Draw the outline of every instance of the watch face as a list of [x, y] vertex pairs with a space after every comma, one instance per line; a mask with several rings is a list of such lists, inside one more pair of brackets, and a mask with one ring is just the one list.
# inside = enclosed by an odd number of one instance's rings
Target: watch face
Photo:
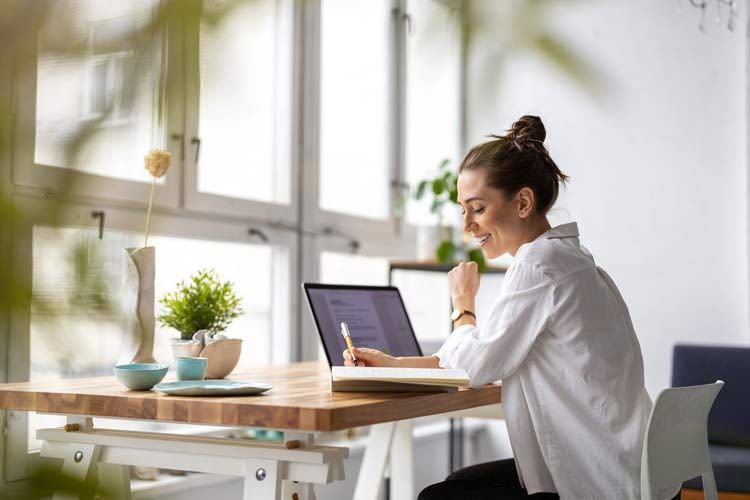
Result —
[[454, 321], [456, 321], [461, 315], [463, 311], [459, 309], [456, 309], [452, 311], [451, 315], [451, 319]]

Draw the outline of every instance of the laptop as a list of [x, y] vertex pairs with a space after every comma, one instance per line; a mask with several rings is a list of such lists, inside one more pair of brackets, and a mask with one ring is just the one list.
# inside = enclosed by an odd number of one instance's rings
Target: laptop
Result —
[[374, 348], [394, 356], [422, 356], [422, 351], [417, 340], [399, 291], [395, 286], [368, 286], [303, 283], [305, 295], [330, 366], [344, 366], [343, 353], [347, 346], [341, 333], [340, 322], [347, 323], [355, 347]]

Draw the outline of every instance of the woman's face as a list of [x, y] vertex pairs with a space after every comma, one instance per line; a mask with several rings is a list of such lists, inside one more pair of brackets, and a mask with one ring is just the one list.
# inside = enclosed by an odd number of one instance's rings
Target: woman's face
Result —
[[527, 212], [523, 210], [521, 197], [517, 195], [509, 199], [499, 190], [486, 186], [484, 168], [462, 171], [458, 178], [458, 201], [463, 210], [464, 231], [471, 234], [480, 246], [486, 258], [493, 259], [505, 253], [515, 254], [519, 246], [524, 243], [523, 239], [524, 231], [522, 214]]

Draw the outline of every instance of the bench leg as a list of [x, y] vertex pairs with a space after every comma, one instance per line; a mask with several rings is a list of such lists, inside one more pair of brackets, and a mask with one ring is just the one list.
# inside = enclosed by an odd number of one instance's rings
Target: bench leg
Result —
[[[288, 480], [284, 480], [282, 487], [282, 498], [285, 500], [315, 500], [314, 484]], [[289, 431], [284, 431], [284, 443], [290, 443], [296, 441], [300, 448], [312, 448], [314, 445], [314, 433], [310, 433]], [[339, 471], [335, 471], [333, 474], [333, 480], [344, 480], [342, 470], [339, 478]]]
[[130, 471], [129, 466], [99, 462], [97, 466], [99, 483], [99, 489], [105, 498], [116, 500], [131, 500], [130, 477]]
[[243, 500], [281, 500], [281, 477], [277, 461], [271, 460], [252, 459], [247, 461], [245, 465], [245, 475], [243, 489]]
[[66, 445], [65, 456], [61, 473], [64, 478], [71, 481], [69, 487], [64, 490], [56, 491], [53, 496], [53, 500], [69, 500], [79, 498], [79, 491], [83, 497], [93, 496], [97, 483], [96, 464], [101, 450], [99, 446], [90, 444], [77, 444], [71, 443]]

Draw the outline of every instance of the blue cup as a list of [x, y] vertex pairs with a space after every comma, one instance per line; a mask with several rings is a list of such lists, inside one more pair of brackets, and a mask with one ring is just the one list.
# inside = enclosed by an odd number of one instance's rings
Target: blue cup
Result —
[[177, 380], [203, 380], [205, 377], [206, 368], [208, 359], [204, 357], [178, 357], [176, 360], [176, 364]]

